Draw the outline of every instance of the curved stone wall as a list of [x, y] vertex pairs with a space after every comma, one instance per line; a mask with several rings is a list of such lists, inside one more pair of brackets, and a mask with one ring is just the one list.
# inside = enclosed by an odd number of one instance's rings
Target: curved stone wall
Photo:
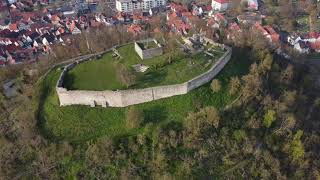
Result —
[[60, 101], [60, 106], [75, 105], [88, 105], [93, 107], [98, 105], [104, 107], [124, 107], [128, 106], [152, 101], [173, 96], [186, 94], [190, 91], [203, 85], [211, 81], [223, 68], [227, 64], [231, 58], [232, 53], [232, 49], [226, 46], [214, 43], [215, 44], [223, 47], [227, 50], [223, 56], [206, 72], [184, 83], [180, 84], [153, 87], [142, 89], [121, 90], [115, 91], [108, 90], [104, 91], [97, 91], [75, 90], [68, 90], [63, 87], [63, 81], [64, 77], [68, 71], [76, 66], [77, 64], [88, 60], [86, 59], [80, 60], [66, 66], [61, 74], [56, 86], [56, 90]]

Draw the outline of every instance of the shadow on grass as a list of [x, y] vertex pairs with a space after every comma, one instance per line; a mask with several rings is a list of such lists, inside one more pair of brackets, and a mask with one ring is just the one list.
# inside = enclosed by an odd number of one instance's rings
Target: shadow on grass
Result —
[[[35, 116], [37, 117], [37, 126], [40, 133], [41, 134], [47, 139], [52, 140], [50, 141], [56, 142], [60, 140], [50, 131], [51, 130], [46, 129], [45, 125], [46, 121], [44, 111], [44, 106], [45, 102], [49, 96], [49, 95], [53, 90], [53, 83], [54, 85], [56, 81], [55, 76], [49, 76], [47, 75], [40, 83], [38, 89], [40, 93], [38, 98], [37, 99], [37, 108], [35, 112]], [[58, 67], [54, 69], [49, 73], [52, 73], [58, 69]]]
[[68, 89], [70, 90], [74, 90], [76, 89], [71, 86], [74, 84], [75, 80], [75, 75], [73, 74], [67, 73], [64, 79], [64, 83], [63, 86]]
[[163, 121], [167, 119], [168, 115], [168, 111], [167, 111], [166, 107], [162, 106], [153, 106], [147, 109], [143, 110], [144, 118], [143, 125], [150, 123], [158, 123]]
[[149, 72], [145, 74], [144, 74], [139, 77], [137, 82], [135, 86], [134, 84], [134, 88], [141, 87], [149, 87], [153, 85], [159, 84], [164, 81], [167, 75], [167, 72], [163, 71], [162, 71], [153, 70]]

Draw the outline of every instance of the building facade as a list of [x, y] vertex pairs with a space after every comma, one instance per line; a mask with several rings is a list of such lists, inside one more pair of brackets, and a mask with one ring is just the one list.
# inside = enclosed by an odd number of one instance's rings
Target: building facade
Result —
[[116, 0], [116, 7], [117, 11], [121, 12], [125, 12], [130, 13], [134, 11], [135, 10], [149, 11], [152, 8], [163, 6], [165, 6], [167, 1], [168, 0]]
[[[235, 3], [234, 3], [230, 0], [212, 0], [211, 6], [214, 11], [225, 11], [230, 8], [236, 5]], [[258, 0], [241, 0], [240, 3], [244, 5], [248, 10], [252, 10], [254, 11], [258, 10], [259, 4], [258, 5]]]
[[228, 9], [231, 4], [229, 0], [212, 0], [212, 6], [213, 10], [218, 11], [224, 11]]

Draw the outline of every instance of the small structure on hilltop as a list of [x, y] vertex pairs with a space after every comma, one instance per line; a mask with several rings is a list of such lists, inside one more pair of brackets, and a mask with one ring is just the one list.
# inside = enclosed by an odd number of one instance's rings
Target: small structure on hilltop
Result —
[[[209, 56], [214, 57], [213, 53], [210, 52], [215, 50], [213, 50], [213, 48], [207, 46], [211, 44], [211, 45], [215, 44], [213, 41], [205, 37], [204, 34], [195, 34], [191, 37], [184, 37], [182, 38], [185, 44], [184, 45], [188, 47], [189, 51], [193, 54], [200, 53], [198, 52], [203, 52]], [[223, 46], [222, 49], [224, 49]], [[205, 50], [206, 49], [208, 50]]]
[[134, 43], [135, 47], [135, 50], [142, 60], [153, 58], [153, 57], [162, 55], [163, 53], [163, 48], [160, 43], [159, 43], [154, 39], [149, 39], [140, 41]]

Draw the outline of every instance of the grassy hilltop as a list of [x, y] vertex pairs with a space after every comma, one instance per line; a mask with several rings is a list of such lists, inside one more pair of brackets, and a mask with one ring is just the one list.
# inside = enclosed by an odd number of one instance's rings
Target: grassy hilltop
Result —
[[[45, 92], [42, 96], [42, 104], [40, 107], [39, 116], [41, 128], [47, 137], [54, 140], [67, 140], [73, 142], [79, 142], [103, 136], [115, 137], [132, 133], [137, 133], [143, 131], [145, 127], [155, 127], [165, 125], [172, 121], [178, 121], [182, 122], [189, 112], [195, 111], [198, 107], [214, 106], [218, 108], [223, 107], [235, 98], [228, 94], [228, 84], [231, 77], [244, 75], [247, 71], [249, 62], [244, 57], [234, 56], [217, 77], [222, 82], [222, 89], [217, 93], [213, 93], [208, 84], [196, 89], [185, 95], [177, 96], [133, 106], [144, 113], [144, 120], [139, 128], [133, 129], [127, 128], [125, 120], [125, 114], [129, 108], [111, 108], [113, 107], [104, 108], [100, 107], [92, 108], [85, 106], [74, 106], [60, 107], [55, 89], [55, 84], [61, 72], [58, 68], [49, 73], [40, 84], [41, 92]], [[98, 64], [103, 61], [97, 61]]]
[[[106, 53], [101, 59], [87, 62], [78, 65], [68, 73], [65, 79], [65, 84], [68, 89], [93, 90], [111, 90], [133, 88], [142, 88], [163, 85], [168, 85], [180, 83], [187, 81], [200, 74], [209, 70], [213, 64], [225, 53], [218, 47], [214, 48], [218, 51], [214, 51], [215, 59], [203, 53], [199, 53], [194, 55], [185, 55], [178, 51], [164, 54], [147, 60], [142, 60], [137, 54], [134, 49], [134, 44], [130, 44], [125, 46], [124, 46], [117, 49], [122, 58], [118, 58], [112, 57], [113, 52]], [[129, 87], [122, 83], [117, 72], [121, 67], [119, 66], [123, 66], [135, 76], [135, 82]], [[150, 67], [145, 73], [133, 71], [132, 65], [136, 64], [143, 64]]]

